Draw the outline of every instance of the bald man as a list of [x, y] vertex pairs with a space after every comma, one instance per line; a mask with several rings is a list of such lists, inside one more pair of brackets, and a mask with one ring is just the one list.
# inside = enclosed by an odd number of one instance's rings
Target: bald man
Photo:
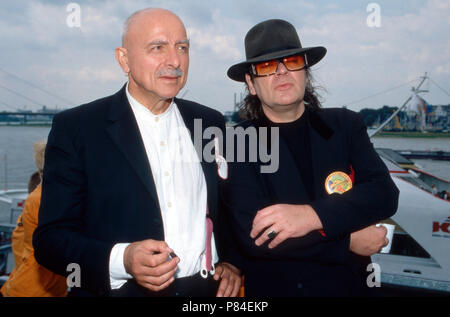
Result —
[[[48, 140], [39, 223], [33, 238], [36, 258], [40, 264], [59, 274], [68, 275], [73, 296], [236, 296], [240, 286], [240, 270], [226, 234], [226, 221], [220, 220], [218, 190], [221, 180], [218, 176], [216, 161], [209, 162], [198, 156], [193, 141], [195, 120], [201, 120], [203, 130], [213, 126], [225, 130], [224, 118], [219, 112], [193, 102], [175, 98], [187, 81], [189, 62], [189, 42], [183, 22], [172, 12], [161, 9], [144, 9], [130, 16], [125, 23], [121, 46], [115, 50], [116, 59], [128, 77], [128, 82], [115, 94], [60, 113], [55, 116]], [[214, 140], [203, 139], [203, 146]]]

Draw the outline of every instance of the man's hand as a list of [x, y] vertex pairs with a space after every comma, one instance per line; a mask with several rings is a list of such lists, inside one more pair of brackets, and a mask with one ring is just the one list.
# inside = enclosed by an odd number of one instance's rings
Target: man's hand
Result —
[[255, 242], [258, 247], [263, 244], [269, 239], [268, 235], [272, 230], [276, 232], [276, 236], [270, 243], [268, 247], [273, 249], [286, 239], [291, 238], [301, 237], [306, 235], [313, 230], [318, 230], [324, 228], [319, 218], [313, 208], [309, 205], [276, 204], [259, 210], [253, 221], [253, 226], [250, 235], [253, 238], [257, 237], [262, 230], [265, 230], [259, 238]]
[[385, 246], [389, 243], [389, 239], [386, 238], [387, 229], [383, 226], [375, 227], [377, 226], [373, 225], [352, 233], [350, 241], [350, 250], [354, 253], [364, 256], [370, 256], [378, 252]]
[[220, 283], [216, 297], [236, 297], [239, 292], [241, 284], [241, 273], [239, 269], [232, 265], [223, 261], [215, 266], [215, 273], [213, 277], [216, 281], [221, 280]]
[[152, 291], [159, 291], [169, 286], [174, 280], [174, 274], [177, 269], [177, 265], [180, 260], [178, 257], [173, 258], [169, 261], [169, 253], [173, 252], [164, 241], [149, 240], [146, 240], [132, 243], [125, 249], [124, 256], [124, 264], [126, 271], [134, 277], [138, 284]]

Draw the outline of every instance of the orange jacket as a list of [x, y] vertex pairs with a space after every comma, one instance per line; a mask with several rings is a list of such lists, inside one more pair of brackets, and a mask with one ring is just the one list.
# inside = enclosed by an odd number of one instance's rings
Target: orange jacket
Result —
[[8, 279], [0, 290], [3, 296], [22, 297], [61, 297], [67, 295], [67, 287], [66, 280], [63, 276], [53, 273], [37, 263], [34, 256], [34, 250], [32, 244], [32, 239], [33, 233], [38, 224], [38, 215], [42, 188], [40, 184], [26, 199], [24, 210], [17, 220], [17, 226], [12, 235], [12, 248], [15, 259], [15, 266]]

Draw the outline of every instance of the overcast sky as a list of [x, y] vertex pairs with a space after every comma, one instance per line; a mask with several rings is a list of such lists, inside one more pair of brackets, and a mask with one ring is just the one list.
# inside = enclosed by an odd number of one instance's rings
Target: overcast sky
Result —
[[[233, 110], [234, 93], [244, 93], [243, 84], [234, 82], [226, 76], [227, 69], [232, 65], [245, 59], [243, 39], [252, 26], [266, 19], [277, 18], [288, 20], [297, 28], [303, 47], [324, 45], [329, 51], [324, 59], [312, 68], [318, 84], [326, 89], [322, 93], [324, 107], [340, 107], [346, 103], [351, 110], [359, 110], [364, 107], [377, 108], [385, 104], [399, 107], [410, 94], [411, 86], [419, 84], [419, 77], [426, 72], [443, 90], [433, 83], [428, 84], [429, 92], [422, 95], [430, 104], [449, 104], [450, 78], [450, 18], [450, 0], [372, 1], [232, 0], [197, 0], [75, 1], [81, 8], [81, 26], [70, 28], [67, 24], [67, 6], [72, 1], [18, 0], [2, 0], [0, 15], [0, 110], [37, 109], [44, 104], [50, 107], [68, 108], [112, 94], [121, 88], [126, 79], [114, 58], [114, 48], [120, 45], [123, 21], [134, 11], [147, 7], [162, 7], [172, 10], [185, 22], [191, 42], [189, 78], [185, 89], [179, 94], [223, 112]], [[377, 13], [373, 10], [366, 11], [370, 3], [379, 4], [381, 27], [369, 27], [367, 19]], [[23, 80], [51, 93], [47, 94], [27, 84]], [[363, 99], [387, 90], [391, 91], [373, 98]], [[370, 25], [377, 21], [369, 18]]]

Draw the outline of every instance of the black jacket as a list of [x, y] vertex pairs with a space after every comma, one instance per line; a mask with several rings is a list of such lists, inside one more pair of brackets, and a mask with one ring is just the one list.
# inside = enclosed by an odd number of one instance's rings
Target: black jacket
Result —
[[[240, 249], [245, 257], [245, 291], [248, 296], [333, 296], [360, 295], [369, 273], [365, 270], [371, 258], [357, 256], [349, 251], [349, 234], [353, 232], [392, 216], [397, 208], [399, 192], [392, 180], [386, 167], [375, 151], [368, 137], [365, 124], [359, 114], [343, 109], [323, 109], [316, 111], [309, 110], [305, 112], [310, 139], [315, 201], [305, 201], [305, 188], [293, 157], [285, 142], [280, 137], [279, 150], [279, 169], [274, 173], [260, 173], [263, 162], [230, 162], [228, 185], [225, 192], [225, 200]], [[258, 210], [278, 203], [293, 204], [311, 204], [321, 220], [326, 237], [317, 232], [313, 232], [302, 238], [290, 238], [271, 251], [266, 244], [257, 248], [250, 236], [253, 220]], [[351, 166], [355, 172], [355, 181], [351, 190], [341, 195], [337, 194], [329, 195], [325, 189], [325, 180], [331, 172], [341, 171], [351, 175]], [[239, 126], [245, 129], [253, 127], [260, 128], [257, 120], [243, 122]], [[247, 141], [245, 150], [249, 151]]]
[[[33, 241], [37, 262], [60, 275], [68, 275], [67, 266], [71, 263], [79, 263], [81, 270], [81, 289], [73, 288], [74, 295], [114, 295], [110, 288], [109, 269], [109, 258], [112, 247], [117, 243], [141, 241], [147, 239], [164, 240], [162, 218], [154, 181], [141, 136], [133, 113], [127, 99], [124, 86], [120, 91], [113, 95], [60, 113], [55, 116], [47, 144], [43, 182], [42, 200], [39, 215], [39, 224], [34, 234]], [[213, 221], [215, 238], [219, 255], [222, 261], [234, 262], [221, 255], [234, 252], [222, 252], [227, 247], [227, 242], [221, 239], [221, 230], [218, 211], [219, 201], [218, 197], [219, 188], [216, 163], [202, 160], [201, 164], [207, 184], [207, 198], [211, 217]], [[203, 130], [210, 126], [225, 128], [224, 119], [219, 112], [193, 102], [176, 98], [176, 103], [192, 138], [194, 137], [194, 118], [202, 119]], [[139, 294], [135, 281], [131, 280], [123, 288], [120, 294], [125, 296]], [[212, 140], [204, 139], [203, 145]], [[132, 287], [130, 292], [124, 291]]]

